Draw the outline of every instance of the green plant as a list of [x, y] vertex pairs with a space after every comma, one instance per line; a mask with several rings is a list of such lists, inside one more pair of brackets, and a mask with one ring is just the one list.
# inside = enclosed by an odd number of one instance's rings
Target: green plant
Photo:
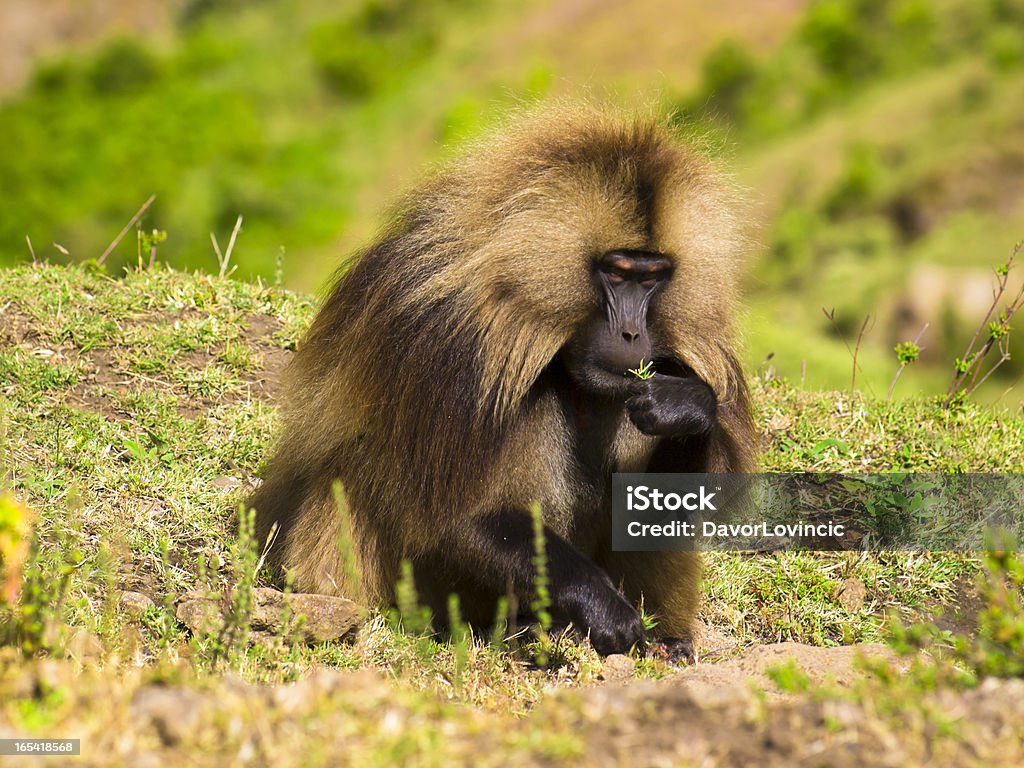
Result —
[[429, 607], [421, 605], [415, 585], [412, 563], [407, 560], [403, 560], [400, 567], [400, 578], [396, 585], [395, 592], [397, 611], [392, 611], [390, 617], [392, 626], [400, 630], [404, 635], [411, 637], [416, 656], [421, 663], [433, 665], [438, 645], [434, 642], [431, 622], [432, 616]]
[[430, 629], [431, 617], [429, 608], [420, 605], [418, 593], [416, 589], [412, 565], [411, 561], [403, 560], [401, 564], [400, 577], [395, 590], [397, 610], [401, 628], [407, 633], [413, 635], [422, 635]]
[[888, 642], [899, 652], [909, 655], [928, 648], [940, 665], [955, 665], [949, 676], [961, 684], [974, 685], [986, 677], [1024, 677], [1024, 560], [1016, 550], [1016, 541], [993, 541], [994, 548], [985, 553], [977, 586], [982, 607], [976, 616], [973, 630], [958, 633], [941, 629], [932, 622], [922, 622], [908, 626], [896, 620], [891, 621]]
[[21, 592], [24, 567], [28, 558], [31, 545], [31, 524], [33, 516], [30, 510], [7, 491], [1, 491], [0, 496], [0, 610], [14, 610]]
[[149, 233], [141, 229], [137, 229], [139, 267], [141, 270], [143, 254], [148, 252], [149, 256], [148, 268], [153, 268], [155, 261], [158, 247], [167, 240], [167, 232], [162, 230], [152, 229]]
[[628, 374], [631, 374], [641, 380], [649, 380], [657, 373], [654, 369], [654, 361], [645, 362], [642, 358], [637, 368], [628, 369]]
[[852, 358], [852, 367], [850, 388], [851, 392], [856, 391], [856, 383], [857, 373], [860, 368], [858, 364], [858, 357], [864, 337], [869, 329], [871, 319], [870, 315], [866, 315], [860, 327], [855, 345], [852, 349], [847, 342], [837, 319], [835, 307], [829, 310], [822, 307], [822, 311], [824, 315], [834, 327], [837, 334], [842, 340], [844, 345]]
[[459, 604], [458, 594], [450, 594], [448, 598], [448, 614], [450, 641], [453, 657], [453, 683], [457, 691], [461, 689], [463, 682], [468, 662], [470, 648], [472, 643], [472, 634], [469, 628], [462, 619]]
[[743, 98], [758, 76], [759, 71], [756, 63], [746, 47], [734, 40], [725, 40], [709, 52], [701, 63], [701, 83], [699, 91], [702, 101], [711, 108], [734, 120], [742, 116]]
[[243, 218], [240, 214], [236, 220], [230, 236], [226, 250], [222, 253], [217, 238], [213, 232], [210, 233], [210, 238], [217, 258], [220, 277], [226, 277], [232, 275], [238, 265], [229, 267], [237, 236], [241, 228]]
[[843, 84], [866, 78], [877, 71], [881, 63], [881, 52], [878, 38], [873, 27], [877, 27], [877, 19], [883, 16], [883, 0], [856, 0], [849, 2], [838, 0], [817, 0], [809, 9], [800, 29], [801, 40], [807, 45], [819, 67], [831, 78]]
[[889, 387], [886, 398], [887, 402], [891, 400], [894, 389], [897, 382], [904, 369], [909, 365], [918, 360], [922, 348], [918, 344], [928, 327], [927, 322], [913, 341], [904, 342], [897, 344], [894, 348], [899, 364], [898, 368], [894, 375]]
[[[353, 540], [349, 505], [341, 482], [337, 480], [332, 483], [332, 492], [338, 515], [338, 531], [337, 546], [342, 565], [344, 592], [349, 598], [359, 601], [362, 597], [362, 582]], [[415, 598], [415, 589], [412, 583], [412, 573], [410, 564], [408, 574], [409, 584]]]
[[153, 464], [162, 463], [166, 465], [170, 464], [174, 457], [167, 443], [158, 436], [152, 433], [147, 433], [148, 440], [144, 442], [141, 436], [137, 441], [124, 436], [123, 443], [126, 453], [136, 461], [143, 464]]
[[640, 617], [645, 630], [649, 632], [655, 629], [659, 622], [658, 615], [646, 612], [644, 604], [641, 602], [639, 609]]
[[883, 166], [876, 146], [866, 143], [856, 143], [846, 148], [843, 167], [838, 178], [826, 195], [824, 203], [824, 209], [828, 216], [834, 219], [862, 210], [877, 194], [883, 179]]
[[209, 628], [216, 631], [205, 639], [208, 653], [207, 663], [214, 669], [223, 663], [234, 669], [239, 668], [245, 658], [250, 636], [250, 623], [255, 603], [255, 587], [260, 555], [259, 545], [254, 536], [255, 524], [255, 510], [247, 510], [243, 503], [238, 510], [238, 535], [229, 548], [227, 564], [231, 580], [222, 599], [227, 608], [219, 622]]
[[[1024, 283], [996, 315], [998, 308], [1008, 292], [1010, 275], [1015, 259], [1024, 248], [1024, 241], [1019, 241], [1014, 247], [1005, 262], [996, 268], [996, 282], [992, 301], [977, 327], [962, 356], [955, 359], [953, 376], [947, 388], [945, 401], [947, 406], [971, 395], [1002, 365], [1010, 359], [1009, 339], [1011, 330], [1010, 321], [1024, 305]], [[986, 361], [994, 348], [999, 350], [999, 358], [986, 368]]]
[[531, 609], [538, 622], [537, 636], [539, 649], [535, 657], [538, 665], [545, 666], [550, 660], [552, 645], [550, 635], [552, 620], [550, 611], [551, 601], [546, 545], [543, 519], [539, 502], [533, 502], [529, 510], [533, 525], [534, 543], [533, 565], [534, 569], [534, 598], [531, 604]]
[[810, 678], [792, 658], [785, 663], [769, 667], [765, 671], [767, 676], [783, 691], [787, 693], [801, 693], [810, 690], [812, 683]]
[[161, 65], [155, 54], [143, 43], [131, 38], [119, 38], [108, 43], [102, 48], [91, 64], [88, 73], [88, 84], [98, 94], [120, 94], [137, 91], [147, 86], [159, 77]]
[[425, 4], [402, 0], [366, 0], [354, 10], [335, 21], [323, 22], [314, 27], [309, 37], [309, 50], [324, 81], [336, 95], [354, 100], [366, 99], [389, 84], [397, 74], [406, 72], [418, 64], [434, 50], [438, 33], [436, 21]]
[[508, 629], [509, 618], [508, 613], [508, 598], [502, 597], [497, 601], [495, 618], [490, 639], [490, 643], [491, 647], [498, 651], [503, 650], [506, 646], [506, 636]]
[[[17, 644], [25, 655], [60, 652], [66, 639], [65, 609], [73, 578], [87, 560], [79, 539], [67, 521], [60, 521], [50, 532], [49, 541], [44, 543], [38, 529], [31, 534], [28, 527], [31, 519], [30, 511], [8, 495], [0, 497], [0, 548], [4, 593], [0, 598], [0, 642]], [[77, 509], [80, 502], [71, 494], [65, 504], [71, 509]]]

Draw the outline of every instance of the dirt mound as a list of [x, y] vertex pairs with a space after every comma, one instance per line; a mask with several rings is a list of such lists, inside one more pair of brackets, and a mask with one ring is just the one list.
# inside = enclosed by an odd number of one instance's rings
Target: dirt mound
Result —
[[[641, 681], [575, 691], [564, 691], [542, 703], [532, 717], [565, 718], [566, 710], [578, 713], [568, 726], [581, 736], [587, 765], [829, 766], [1024, 765], [1024, 680], [991, 680], [971, 691], [938, 690], [904, 701], [852, 692], [865, 677], [857, 659], [887, 657], [901, 668], [891, 651], [879, 645], [821, 648], [792, 643], [749, 647], [742, 654], [725, 662], [697, 664], [659, 682]], [[769, 670], [796, 667], [811, 680], [811, 692], [783, 693], [770, 681]], [[827, 685], [825, 694], [816, 685]]]
[[[362, 765], [413, 764], [417, 765], [774, 766], [815, 766], [1024, 765], [1024, 680], [990, 680], [973, 690], [938, 689], [902, 700], [858, 686], [857, 656], [886, 654], [879, 646], [818, 648], [788, 643], [751, 647], [730, 661], [698, 664], [660, 681], [645, 680], [554, 691], [524, 717], [461, 705], [429, 692], [413, 690], [384, 672], [317, 669], [295, 684], [272, 686], [251, 685], [232, 675], [201, 681], [151, 681], [138, 672], [123, 679], [50, 661], [0, 674], [0, 696], [23, 701], [61, 689], [69, 704], [53, 728], [82, 739], [82, 765]], [[839, 688], [787, 694], [769, 691], [768, 670], [781, 664], [801, 666], [811, 679], [835, 681]], [[0, 736], [18, 735], [0, 720]]]
[[778, 698], [782, 696], [769, 675], [769, 670], [794, 664], [814, 686], [829, 685], [848, 689], [861, 675], [857, 662], [862, 658], [884, 658], [895, 661], [893, 652], [881, 644], [867, 644], [826, 648], [788, 642], [776, 644], [749, 647], [738, 656], [716, 663], [696, 664], [682, 669], [667, 680], [690, 691], [699, 699], [729, 697], [735, 694], [741, 696], [755, 689], [763, 690], [769, 697]]

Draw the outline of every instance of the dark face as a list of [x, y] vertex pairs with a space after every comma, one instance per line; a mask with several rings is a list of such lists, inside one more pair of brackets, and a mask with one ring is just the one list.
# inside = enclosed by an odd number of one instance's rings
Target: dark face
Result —
[[594, 267], [593, 281], [600, 300], [599, 308], [563, 350], [562, 357], [570, 376], [578, 386], [591, 393], [608, 396], [624, 395], [636, 379], [627, 371], [653, 359], [655, 350], [648, 329], [648, 311], [651, 300], [671, 276], [672, 265], [664, 255], [641, 251], [610, 251], [597, 260]]

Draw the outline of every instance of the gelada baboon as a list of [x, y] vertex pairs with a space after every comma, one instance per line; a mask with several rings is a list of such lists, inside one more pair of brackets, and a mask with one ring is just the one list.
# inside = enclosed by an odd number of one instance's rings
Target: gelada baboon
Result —
[[[613, 471], [732, 472], [751, 469], [754, 439], [746, 389], [729, 337], [741, 243], [728, 182], [656, 119], [626, 119], [586, 108], [561, 107], [519, 121], [428, 179], [407, 197], [378, 241], [345, 267], [292, 362], [282, 436], [263, 483], [252, 498], [260, 537], [279, 524], [270, 560], [293, 571], [297, 590], [360, 595], [371, 603], [391, 601], [403, 558], [411, 561], [419, 597], [443, 618], [448, 594], [458, 593], [464, 617], [478, 625], [492, 622], [497, 597], [512, 594], [520, 607], [531, 604], [534, 577], [531, 502], [543, 508], [552, 607], [604, 653], [625, 651], [645, 638], [638, 603], [658, 618], [656, 633], [674, 655], [688, 654], [700, 572], [696, 554], [611, 552], [610, 486]], [[330, 488], [336, 477], [345, 485], [361, 584], [347, 584], [337, 547], [339, 518]], [[657, 374], [647, 381], [624, 373], [653, 359]]]

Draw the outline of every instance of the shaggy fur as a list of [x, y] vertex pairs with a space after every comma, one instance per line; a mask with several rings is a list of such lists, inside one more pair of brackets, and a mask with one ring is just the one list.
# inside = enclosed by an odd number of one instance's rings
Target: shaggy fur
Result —
[[[429, 551], [456, 551], [466, 520], [500, 506], [524, 509], [539, 499], [547, 526], [607, 570], [635, 601], [643, 597], [647, 610], [659, 615], [661, 631], [685, 638], [696, 607], [698, 568], [695, 554], [610, 552], [610, 484], [612, 471], [750, 471], [755, 441], [743, 378], [731, 345], [730, 325], [741, 249], [731, 188], [701, 156], [680, 143], [657, 120], [625, 119], [584, 109], [561, 108], [523, 119], [436, 174], [408, 196], [378, 241], [344, 268], [293, 361], [283, 414], [283, 432], [263, 484], [251, 499], [261, 537], [277, 522], [280, 527], [270, 560], [294, 571], [297, 590], [360, 596], [371, 604], [391, 601], [401, 560]], [[613, 249], [644, 249], [668, 255], [675, 269], [649, 320], [661, 352], [683, 362], [712, 387], [718, 398], [718, 425], [708, 440], [683, 442], [663, 451], [664, 439], [642, 435], [625, 417], [608, 435], [586, 435], [606, 447], [606, 477], [595, 487], [574, 458], [577, 435], [545, 382], [547, 368], [599, 302], [590, 279], [593, 259]], [[329, 487], [336, 477], [346, 486], [361, 584], [345, 584], [337, 548], [338, 517]], [[467, 615], [493, 616], [488, 605], [474, 611], [472, 595], [462, 597]]]

